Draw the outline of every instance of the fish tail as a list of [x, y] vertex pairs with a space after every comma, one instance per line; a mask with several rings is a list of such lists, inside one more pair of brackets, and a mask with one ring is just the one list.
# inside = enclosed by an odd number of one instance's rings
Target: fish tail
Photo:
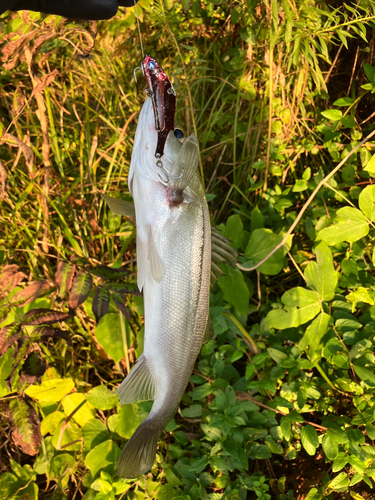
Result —
[[125, 478], [135, 478], [141, 476], [150, 470], [155, 461], [157, 444], [160, 435], [167, 422], [166, 419], [160, 419], [150, 415], [146, 419], [136, 430], [124, 448], [119, 459], [117, 466], [117, 472], [120, 477]]

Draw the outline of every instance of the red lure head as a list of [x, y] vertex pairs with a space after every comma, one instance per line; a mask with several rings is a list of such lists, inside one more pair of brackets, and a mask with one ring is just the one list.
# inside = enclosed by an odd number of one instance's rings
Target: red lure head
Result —
[[147, 80], [148, 87], [146, 89], [147, 95], [152, 98], [155, 118], [155, 124], [158, 135], [158, 140], [155, 153], [155, 157], [159, 158], [163, 156], [165, 143], [169, 132], [174, 130], [174, 120], [176, 105], [176, 95], [173, 87], [165, 72], [155, 59], [150, 56], [146, 55], [142, 62], [142, 70]]

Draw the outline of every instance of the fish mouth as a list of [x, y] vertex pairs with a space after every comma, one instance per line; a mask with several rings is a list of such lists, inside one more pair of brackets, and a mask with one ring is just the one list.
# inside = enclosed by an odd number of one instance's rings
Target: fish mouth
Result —
[[152, 99], [155, 121], [155, 126], [157, 131], [158, 137], [155, 153], [155, 158], [161, 158], [164, 153], [164, 149], [168, 134], [171, 130], [174, 131], [174, 127], [176, 103], [176, 93], [168, 77], [161, 66], [153, 57], [146, 55], [141, 64], [142, 71], [147, 81], [146, 93]]

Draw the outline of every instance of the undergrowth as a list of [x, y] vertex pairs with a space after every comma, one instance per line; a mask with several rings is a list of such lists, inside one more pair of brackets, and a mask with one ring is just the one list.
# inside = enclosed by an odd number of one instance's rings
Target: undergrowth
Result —
[[[295, 0], [175, 1], [140, 0], [135, 8], [120, 11], [110, 22], [80, 23], [34, 13], [5, 13], [0, 19], [1, 68], [0, 73], [0, 421], [0, 499], [212, 499], [313, 500], [341, 498], [371, 499], [375, 476], [374, 338], [375, 332], [374, 234], [375, 170], [373, 113], [375, 86], [374, 35], [375, 1], [351, 3]], [[127, 177], [137, 118], [144, 99], [143, 82], [133, 80], [133, 71], [142, 59], [141, 40], [145, 52], [156, 58], [171, 78], [178, 97], [178, 122], [188, 134], [195, 131], [201, 148], [201, 166], [213, 225], [231, 240], [240, 257], [240, 269], [220, 264], [225, 274], [212, 289], [210, 311], [216, 337], [203, 345], [178, 413], [163, 432], [152, 473], [136, 481], [118, 479], [115, 470], [120, 450], [150, 409], [150, 402], [119, 406], [114, 390], [143, 351], [143, 300], [136, 290], [135, 219], [116, 216], [106, 208], [100, 192], [128, 200]]]

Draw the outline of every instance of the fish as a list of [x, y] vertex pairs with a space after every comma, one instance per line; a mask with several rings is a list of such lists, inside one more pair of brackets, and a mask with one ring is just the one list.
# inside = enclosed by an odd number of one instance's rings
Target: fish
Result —
[[[181, 139], [181, 129], [175, 134], [174, 118], [176, 105], [176, 94], [170, 80], [155, 59], [147, 55], [142, 62], [142, 69], [147, 81], [147, 97], [140, 114], [136, 132], [128, 179], [129, 190], [134, 200], [134, 209], [129, 202], [102, 195], [114, 213], [136, 216], [137, 285], [144, 297], [144, 351], [116, 391], [121, 405], [142, 401], [152, 400], [153, 404], [149, 415], [137, 428], [125, 446], [118, 461], [117, 474], [124, 478], [137, 478], [148, 472], [155, 462], [158, 440], [164, 428], [176, 414], [202, 344], [214, 335], [209, 315], [209, 294], [211, 281], [223, 273], [216, 264], [221, 261], [233, 262], [233, 250], [225, 239], [216, 231], [212, 231], [203, 183], [197, 168], [199, 161], [199, 145], [195, 134]], [[213, 257], [216, 263], [211, 274], [211, 261]]]

